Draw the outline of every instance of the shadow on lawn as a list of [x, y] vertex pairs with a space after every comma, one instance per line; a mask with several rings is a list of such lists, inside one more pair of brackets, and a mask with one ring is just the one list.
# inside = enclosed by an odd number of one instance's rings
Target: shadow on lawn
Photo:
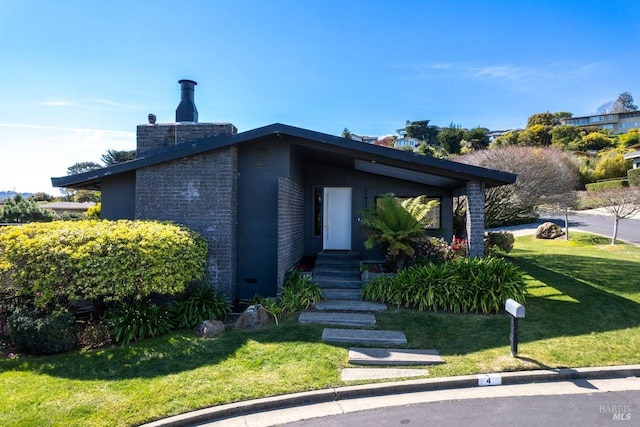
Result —
[[[206, 340], [198, 338], [188, 331], [174, 333], [161, 337], [123, 346], [117, 346], [83, 352], [76, 352], [59, 355], [39, 357], [22, 356], [14, 360], [7, 360], [0, 362], [0, 370], [29, 371], [58, 377], [82, 380], [116, 380], [158, 377], [175, 374], [207, 366], [216, 365], [236, 356], [246, 344], [252, 341], [266, 344], [271, 343], [298, 342], [309, 345], [320, 341], [322, 330], [320, 326], [299, 327], [295, 319], [287, 319], [277, 327], [270, 326], [252, 330], [240, 330], [232, 328], [218, 337]], [[248, 364], [259, 362], [260, 357], [277, 357], [264, 354], [256, 357], [246, 357]]]

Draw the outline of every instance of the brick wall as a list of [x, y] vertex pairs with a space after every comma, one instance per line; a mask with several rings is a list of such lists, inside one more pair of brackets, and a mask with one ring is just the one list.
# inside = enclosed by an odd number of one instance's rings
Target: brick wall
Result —
[[302, 186], [291, 180], [284, 178], [279, 178], [278, 185], [278, 227], [277, 270], [278, 290], [282, 285], [286, 271], [304, 256], [304, 191]]
[[[236, 235], [237, 211], [237, 148], [232, 146], [209, 152], [139, 169], [136, 174], [135, 214], [137, 219], [154, 219], [171, 221], [185, 225], [204, 236], [209, 245], [208, 256], [207, 279], [216, 285], [219, 290], [234, 298], [236, 286], [236, 251], [237, 239]], [[138, 126], [138, 135], [141, 129], [147, 125]]]
[[479, 181], [469, 181], [466, 186], [467, 194], [467, 211], [466, 215], [467, 239], [467, 247], [468, 257], [475, 257], [482, 258], [484, 254], [484, 207], [485, 203], [484, 190], [484, 183]]
[[210, 138], [222, 135], [228, 134], [232, 135], [237, 133], [237, 129], [231, 123], [179, 123], [149, 124], [137, 125], [137, 156], [139, 157], [146, 154], [159, 151], [164, 148], [194, 141], [195, 139], [206, 138]]

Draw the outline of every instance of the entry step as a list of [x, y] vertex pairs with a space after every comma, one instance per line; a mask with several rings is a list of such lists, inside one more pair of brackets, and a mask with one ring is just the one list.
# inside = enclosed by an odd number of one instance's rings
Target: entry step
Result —
[[322, 341], [359, 344], [364, 345], [407, 345], [407, 340], [405, 334], [401, 331], [372, 330], [352, 329], [339, 329], [325, 328], [322, 335]]
[[316, 310], [325, 311], [348, 311], [371, 312], [386, 311], [388, 307], [384, 304], [366, 301], [356, 300], [329, 300], [327, 301], [321, 301], [315, 304]]
[[303, 324], [312, 323], [316, 323], [342, 326], [365, 327], [375, 326], [376, 322], [375, 316], [373, 314], [365, 313], [343, 313], [321, 312], [302, 312], [299, 316], [298, 321]]
[[353, 364], [364, 365], [376, 365], [380, 366], [387, 365], [427, 365], [444, 363], [438, 352], [439, 351], [433, 350], [403, 349], [379, 348], [349, 348], [349, 362]]
[[361, 300], [361, 289], [335, 289], [325, 288], [321, 290], [324, 299], [329, 300]]
[[344, 381], [372, 380], [379, 379], [404, 378], [427, 376], [429, 371], [426, 369], [409, 369], [387, 368], [346, 368], [341, 371], [341, 380]]

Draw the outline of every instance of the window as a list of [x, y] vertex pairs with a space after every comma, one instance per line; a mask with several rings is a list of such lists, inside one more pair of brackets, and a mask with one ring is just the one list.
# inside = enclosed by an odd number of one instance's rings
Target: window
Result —
[[608, 129], [613, 130], [614, 128], [613, 124], [604, 124], [606, 125], [602, 125], [602, 129]]
[[604, 120], [604, 117], [602, 116], [593, 116], [595, 117], [591, 117], [591, 122], [599, 122]]
[[315, 187], [314, 190], [314, 215], [313, 236], [322, 236], [323, 218], [323, 195], [324, 191], [322, 187]]

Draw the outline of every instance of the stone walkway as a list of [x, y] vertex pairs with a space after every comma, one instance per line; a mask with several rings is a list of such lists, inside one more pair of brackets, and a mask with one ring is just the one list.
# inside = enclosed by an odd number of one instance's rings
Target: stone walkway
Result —
[[343, 381], [416, 377], [429, 375], [427, 369], [390, 368], [388, 366], [401, 366], [416, 365], [425, 366], [443, 362], [436, 350], [417, 350], [398, 348], [408, 343], [403, 331], [390, 331], [371, 329], [376, 323], [374, 312], [386, 311], [387, 305], [360, 300], [362, 284], [360, 276], [359, 254], [351, 252], [320, 252], [311, 279], [321, 287], [325, 300], [316, 304], [315, 311], [308, 311], [301, 313], [298, 319], [300, 323], [314, 323], [337, 326], [324, 328], [321, 341], [353, 344], [359, 346], [391, 346], [395, 348], [381, 347], [352, 347], [349, 351], [349, 363], [356, 365], [376, 366], [369, 368], [344, 368], [341, 377]]

